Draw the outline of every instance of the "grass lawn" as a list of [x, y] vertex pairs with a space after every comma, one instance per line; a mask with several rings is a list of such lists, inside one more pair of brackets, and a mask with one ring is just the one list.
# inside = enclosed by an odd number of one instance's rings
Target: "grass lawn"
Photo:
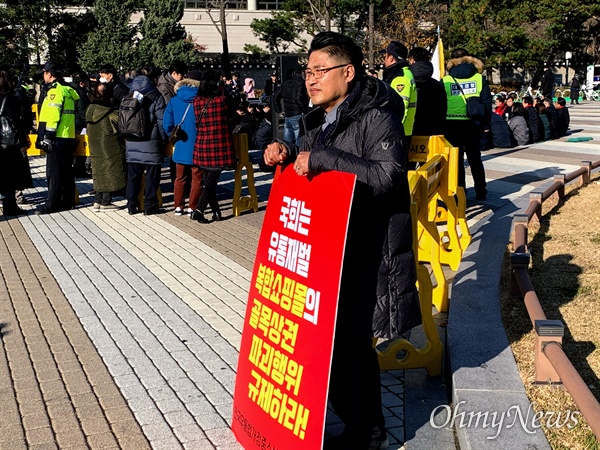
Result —
[[[547, 318], [561, 320], [565, 325], [564, 351], [596, 397], [600, 400], [600, 179], [596, 174], [590, 184], [581, 188], [577, 186], [567, 187], [567, 196], [565, 202], [560, 204], [552, 198], [543, 203], [543, 215], [541, 223], [529, 225], [529, 249], [531, 256], [530, 276]], [[509, 255], [513, 248], [511, 241], [506, 251], [501, 287], [501, 303], [504, 325], [528, 395], [535, 411], [562, 413], [559, 424], [564, 420], [568, 412], [579, 411], [571, 397], [561, 385], [534, 385], [534, 331], [521, 297], [510, 293], [510, 272]], [[553, 449], [600, 449], [600, 445], [581, 414], [577, 425], [573, 428], [542, 425], [548, 439]]]

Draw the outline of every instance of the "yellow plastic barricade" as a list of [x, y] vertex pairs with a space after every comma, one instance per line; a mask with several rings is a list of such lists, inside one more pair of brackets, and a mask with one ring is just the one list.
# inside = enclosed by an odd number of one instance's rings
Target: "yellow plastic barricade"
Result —
[[425, 189], [419, 196], [419, 209], [417, 217], [417, 229], [418, 249], [416, 254], [418, 261], [429, 263], [436, 281], [436, 285], [433, 289], [433, 303], [439, 311], [447, 311], [448, 295], [448, 287], [446, 278], [441, 265], [441, 239], [436, 222], [436, 214], [438, 194], [441, 186], [441, 182], [447, 169], [447, 160], [441, 155], [435, 155], [414, 172], [422, 178]]
[[440, 207], [438, 202], [430, 207], [435, 208], [435, 219], [437, 223], [446, 222], [446, 229], [441, 235], [440, 245], [442, 249], [440, 256], [442, 264], [448, 265], [453, 270], [457, 270], [465, 250], [470, 243], [471, 238], [466, 221], [466, 200], [463, 188], [458, 188], [458, 149], [453, 146], [441, 136], [432, 136], [428, 137], [418, 136], [413, 136], [409, 156], [410, 161], [423, 163], [429, 160], [435, 155], [442, 155], [447, 161], [446, 168], [442, 175], [437, 193], [437, 200], [443, 201], [444, 208]]
[[[417, 348], [406, 339], [399, 339], [387, 343], [384, 348], [377, 349], [379, 363], [382, 370], [425, 368], [430, 376], [437, 376], [441, 374], [442, 360], [442, 345], [433, 320], [432, 311], [433, 287], [428, 269], [417, 261], [417, 281], [423, 326], [426, 342], [423, 347]], [[412, 201], [411, 208], [413, 236], [417, 236], [418, 218], [422, 213], [422, 209], [427, 209], [427, 189], [425, 177], [411, 170], [409, 174], [409, 183]], [[413, 246], [414, 254], [418, 255], [417, 239], [414, 239]], [[405, 356], [400, 360], [397, 356], [399, 352], [405, 352]]]
[[[237, 159], [237, 163], [235, 171], [235, 179], [233, 199], [233, 216], [239, 216], [243, 211], [252, 209], [254, 212], [258, 212], [258, 201], [254, 181], [253, 167], [249, 160], [248, 141], [248, 135], [244, 133], [233, 135], [233, 143]], [[242, 170], [246, 168], [247, 180], [247, 187], [249, 196], [241, 196], [242, 186]]]

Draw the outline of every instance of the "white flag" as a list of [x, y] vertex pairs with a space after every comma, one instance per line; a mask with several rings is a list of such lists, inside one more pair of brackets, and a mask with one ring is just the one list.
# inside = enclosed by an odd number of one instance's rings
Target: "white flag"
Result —
[[431, 60], [433, 67], [433, 71], [432, 78], [439, 80], [441, 80], [445, 74], [445, 66], [443, 46], [441, 36], [438, 41]]

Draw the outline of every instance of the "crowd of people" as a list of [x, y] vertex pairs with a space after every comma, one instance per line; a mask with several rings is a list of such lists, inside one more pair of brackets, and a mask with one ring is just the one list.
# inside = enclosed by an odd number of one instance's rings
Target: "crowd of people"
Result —
[[[157, 192], [166, 146], [174, 129], [180, 137], [172, 140], [174, 152], [170, 162], [170, 174], [173, 185], [176, 215], [187, 215], [202, 223], [209, 222], [203, 215], [209, 206], [214, 220], [222, 219], [215, 192], [221, 170], [232, 167], [235, 158], [230, 147], [231, 134], [246, 133], [251, 148], [264, 149], [273, 140], [272, 107], [284, 120], [283, 140], [299, 144], [300, 122], [313, 107], [302, 76], [304, 68], [300, 66], [280, 84], [277, 72], [272, 72], [259, 96], [253, 78], [247, 77], [242, 84], [239, 72], [233, 72], [230, 78], [212, 71], [189, 70], [182, 62], [176, 61], [164, 72], [151, 65], [121, 74], [111, 64], [103, 65], [92, 77], [80, 71], [65, 77], [57, 65], [49, 61], [41, 71], [37, 131], [33, 125], [30, 109], [32, 97], [12, 88], [9, 73], [3, 72], [5, 80], [2, 95], [7, 97], [6, 113], [13, 115], [12, 121], [22, 137], [22, 150], [29, 146], [27, 134], [38, 131], [36, 146], [48, 152], [47, 165], [48, 199], [37, 212], [43, 214], [73, 208], [74, 198], [73, 177], [93, 176], [95, 194], [94, 211], [109, 211], [119, 209], [111, 202], [114, 195], [126, 195], [128, 213], [150, 215], [159, 212]], [[539, 88], [548, 95], [535, 98], [525, 96], [520, 104], [515, 94], [492, 96], [483, 72], [483, 64], [463, 49], [454, 50], [446, 68], [447, 75], [440, 81], [432, 78], [433, 70], [428, 49], [417, 47], [410, 50], [400, 42], [392, 41], [382, 52], [384, 60], [383, 79], [401, 99], [397, 112], [402, 118], [404, 146], [409, 149], [412, 136], [442, 135], [460, 149], [460, 161], [467, 157], [474, 179], [476, 199], [486, 199], [485, 175], [480, 151], [494, 147], [506, 148], [559, 138], [565, 135], [569, 126], [569, 113], [563, 97], [552, 102], [553, 72], [545, 70]], [[9, 187], [2, 187], [6, 213], [21, 214], [25, 212], [13, 203], [13, 189], [15, 202], [27, 201], [21, 192], [32, 185], [26, 158], [21, 157], [20, 170], [2, 178]], [[130, 136], [119, 130], [119, 110], [126, 97], [135, 97], [147, 117], [145, 136]], [[470, 96], [480, 97], [486, 114], [474, 121], [462, 111]], [[71, 157], [76, 135], [86, 133], [90, 142], [90, 157]], [[459, 185], [465, 186], [463, 163], [459, 165]], [[261, 160], [258, 164], [263, 171], [274, 170]], [[571, 91], [578, 92], [578, 80], [574, 77]], [[53, 98], [60, 98], [60, 107], [47, 96], [50, 91]], [[144, 185], [142, 212], [138, 199]], [[379, 72], [370, 70], [366, 74], [377, 79]], [[200, 154], [213, 153], [210, 163]], [[199, 95], [206, 89], [217, 89], [214, 93]], [[216, 121], [217, 115], [224, 117], [221, 126]]]
[[541, 97], [524, 96], [521, 102], [517, 101], [517, 95], [513, 93], [506, 96], [500, 94], [495, 97], [495, 105], [488, 132], [485, 136], [487, 148], [509, 148], [526, 145], [548, 140], [561, 138], [566, 135], [570, 124], [570, 114], [564, 98], [559, 97], [554, 101], [551, 96]]
[[[33, 97], [22, 88], [15, 89], [8, 72], [0, 71], [0, 95], [3, 100], [2, 115], [7, 116], [18, 132], [20, 141], [2, 155], [0, 186], [4, 215], [18, 215], [27, 213], [17, 205], [19, 193], [33, 186], [26, 152], [30, 146], [29, 135], [38, 133], [35, 146], [46, 153], [47, 198], [35, 214], [48, 214], [73, 208], [75, 200], [75, 178], [93, 177], [94, 211], [112, 211], [120, 209], [113, 202], [113, 196], [126, 196], [128, 214], [152, 215], [163, 211], [159, 207], [158, 191], [166, 146], [173, 144], [170, 170], [174, 194], [176, 215], [186, 215], [201, 223], [210, 222], [203, 216], [209, 207], [214, 221], [223, 219], [215, 193], [221, 171], [235, 166], [235, 156], [231, 136], [235, 133], [247, 133], [252, 147], [265, 148], [273, 138], [269, 103], [250, 103], [256, 96], [253, 78], [247, 78], [242, 86], [237, 71], [229, 79], [212, 70], [189, 70], [185, 64], [176, 61], [166, 70], [162, 71], [151, 65], [121, 75], [111, 64], [103, 65], [92, 77], [79, 71], [66, 78], [58, 64], [47, 62], [39, 73], [37, 81], [41, 86], [37, 104], [37, 123], [32, 114]], [[90, 157], [72, 157], [76, 145], [76, 135], [87, 134]], [[265, 87], [273, 95], [279, 87], [277, 74], [273, 72]], [[21, 194], [20, 202], [27, 201]]]

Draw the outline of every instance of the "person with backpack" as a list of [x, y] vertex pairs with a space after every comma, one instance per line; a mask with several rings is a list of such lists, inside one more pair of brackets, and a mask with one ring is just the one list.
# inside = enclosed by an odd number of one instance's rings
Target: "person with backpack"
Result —
[[35, 214], [48, 214], [53, 212], [70, 210], [74, 206], [75, 198], [75, 184], [72, 165], [74, 152], [77, 144], [75, 137], [75, 102], [80, 98], [75, 90], [64, 82], [58, 66], [52, 62], [47, 62], [43, 68], [43, 80], [48, 87], [39, 114], [38, 136], [36, 142], [36, 148], [43, 150], [47, 154], [46, 163], [46, 173], [48, 188], [48, 194], [45, 204], [37, 210]]
[[126, 145], [126, 158], [128, 170], [126, 193], [128, 212], [132, 215], [139, 212], [139, 205], [138, 198], [141, 191], [142, 177], [145, 181], [144, 192], [144, 216], [159, 213], [157, 190], [159, 186], [164, 155], [163, 150], [167, 136], [163, 128], [163, 117], [166, 106], [164, 98], [156, 88], [153, 82], [145, 75], [138, 75], [132, 80], [130, 93], [121, 101], [118, 120], [118, 130]]
[[13, 216], [26, 214], [26, 211], [18, 207], [15, 195], [15, 191], [23, 188], [27, 181], [31, 179], [28, 165], [22, 163], [26, 158], [26, 152], [29, 145], [29, 139], [28, 134], [32, 123], [31, 110], [28, 102], [15, 96], [9, 75], [5, 70], [0, 70], [0, 113], [2, 126], [0, 126], [0, 193], [3, 197], [2, 206], [4, 216]]

